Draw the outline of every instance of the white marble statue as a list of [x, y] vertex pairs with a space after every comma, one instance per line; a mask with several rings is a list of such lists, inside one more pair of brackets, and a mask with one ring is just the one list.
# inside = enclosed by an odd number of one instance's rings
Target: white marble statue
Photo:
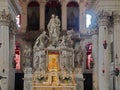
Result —
[[81, 67], [82, 65], [83, 59], [83, 55], [82, 51], [81, 46], [78, 46], [75, 50], [75, 67]]
[[56, 25], [56, 30], [58, 31], [56, 31], [59, 36], [60, 30], [60, 18], [59, 20], [58, 16], [55, 17]]
[[32, 51], [26, 44], [24, 51], [25, 63], [25, 67], [31, 67], [31, 55]]
[[25, 44], [24, 55], [27, 56], [31, 56], [31, 54], [32, 50], [26, 45]]
[[62, 36], [62, 40], [59, 45], [59, 46], [63, 47], [66, 46], [66, 42], [65, 44], [66, 40], [66, 39], [65, 35]]
[[67, 34], [66, 38], [67, 36], [66, 41], [66, 45], [71, 48], [73, 47], [73, 39], [72, 41], [73, 30], [69, 30], [68, 32], [67, 30]]
[[49, 32], [49, 37], [51, 37], [53, 33], [54, 33], [56, 29], [56, 25], [55, 16], [56, 15], [52, 14], [51, 18], [48, 24], [47, 28]]
[[48, 24], [47, 28], [49, 32], [50, 44], [50, 45], [55, 46], [57, 46], [59, 38], [60, 30], [60, 21], [57, 15], [56, 17], [54, 14], [52, 14], [51, 18]]
[[34, 63], [33, 66], [35, 71], [38, 71], [45, 70], [45, 64], [46, 66], [45, 60], [46, 56], [45, 58], [45, 51], [43, 50], [42, 50], [38, 51], [38, 52], [34, 54], [33, 63]]
[[45, 48], [43, 47], [45, 47], [45, 42], [46, 38], [48, 38], [45, 31], [43, 31], [36, 40], [34, 47], [34, 49], [41, 47]]

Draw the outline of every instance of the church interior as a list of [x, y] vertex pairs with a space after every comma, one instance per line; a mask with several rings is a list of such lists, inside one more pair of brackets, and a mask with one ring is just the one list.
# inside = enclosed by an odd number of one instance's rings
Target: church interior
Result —
[[0, 90], [120, 90], [120, 56], [120, 22], [120, 0], [0, 0], [0, 62]]

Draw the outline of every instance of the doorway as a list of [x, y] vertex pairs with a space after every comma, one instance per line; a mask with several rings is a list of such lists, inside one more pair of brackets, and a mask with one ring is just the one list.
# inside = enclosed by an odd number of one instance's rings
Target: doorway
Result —
[[92, 90], [93, 90], [93, 86], [92, 82], [93, 84], [92, 74], [90, 73], [85, 73], [83, 74], [84, 76], [84, 80], [85, 78], [84, 83], [84, 90], [89, 90], [87, 89]]
[[24, 73], [15, 73], [15, 90], [23, 90], [23, 84], [24, 82], [22, 78], [24, 78]]

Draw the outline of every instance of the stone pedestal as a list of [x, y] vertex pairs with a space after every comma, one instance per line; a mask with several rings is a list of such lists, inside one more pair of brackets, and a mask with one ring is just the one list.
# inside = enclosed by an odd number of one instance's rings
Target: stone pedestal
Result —
[[32, 76], [33, 76], [32, 72], [32, 68], [31, 67], [27, 67], [26, 69], [25, 67], [24, 74], [24, 80], [23, 78], [24, 82], [24, 90], [32, 90]]
[[76, 90], [84, 90], [84, 79], [82, 74], [76, 74], [76, 76], [75, 76], [77, 87], [76, 85]]

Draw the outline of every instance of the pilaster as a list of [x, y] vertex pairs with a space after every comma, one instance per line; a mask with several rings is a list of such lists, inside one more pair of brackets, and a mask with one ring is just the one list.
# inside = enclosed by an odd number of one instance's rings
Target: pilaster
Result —
[[[114, 56], [113, 54], [114, 58], [114, 69], [117, 68], [119, 68], [120, 71], [120, 62], [119, 58], [120, 58], [119, 55], [120, 57], [120, 34], [119, 36], [120, 32], [120, 29], [119, 31], [120, 27], [120, 14], [118, 12], [114, 12], [114, 16], [113, 14], [114, 18], [114, 28], [113, 35], [114, 33], [113, 38], [113, 40], [114, 44], [113, 42], [114, 46]], [[120, 75], [117, 77], [116, 75], [115, 80], [115, 89], [118, 90], [120, 89], [120, 84], [119, 86], [120, 80]], [[116, 57], [117, 55], [118, 57]]]
[[86, 9], [84, 5], [84, 1], [81, 1], [79, 5], [79, 29], [81, 34], [85, 34], [86, 33], [85, 29], [86, 25], [86, 18], [85, 9]]
[[40, 5], [40, 24], [39, 27], [40, 25], [40, 30], [44, 30], [45, 28], [45, 2], [41, 2]]
[[98, 30], [94, 30], [91, 32], [92, 36], [92, 54], [94, 62], [95, 63], [93, 69], [93, 90], [98, 90]]
[[61, 4], [62, 2], [62, 30], [67, 30], [67, 8], [66, 4], [67, 4], [65, 0], [64, 1], [62, 0]]
[[[104, 11], [100, 11], [98, 14], [98, 23], [99, 31], [98, 44], [99, 42], [98, 49], [98, 78], [99, 82], [98, 80], [99, 86], [99, 90], [110, 90], [109, 77], [110, 77], [109, 68], [110, 64], [109, 55], [109, 50], [108, 52], [109, 48], [108, 46], [109, 44], [108, 28], [108, 22], [109, 24], [108, 17], [109, 13], [108, 13]], [[106, 44], [107, 46], [106, 48], [103, 44]]]

